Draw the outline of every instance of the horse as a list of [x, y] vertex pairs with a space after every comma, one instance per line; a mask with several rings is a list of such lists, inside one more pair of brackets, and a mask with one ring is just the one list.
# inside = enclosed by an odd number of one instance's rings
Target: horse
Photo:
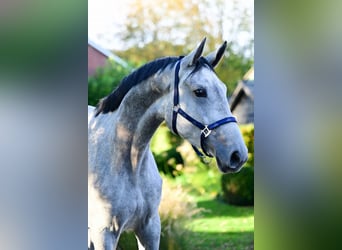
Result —
[[155, 161], [149, 146], [151, 138], [163, 120], [171, 131], [191, 143], [196, 151], [200, 154], [216, 158], [219, 170], [223, 173], [229, 173], [238, 172], [247, 159], [247, 148], [244, 142], [235, 117], [231, 114], [226, 93], [226, 87], [219, 79], [214, 70], [223, 56], [227, 45], [226, 41], [215, 51], [206, 56], [202, 56], [206, 38], [196, 48], [185, 56], [160, 58], [146, 64], [125, 77], [116, 89], [100, 101], [97, 107], [88, 106], [88, 249], [105, 250], [116, 249], [121, 234], [125, 231], [133, 231], [137, 239], [139, 249], [157, 250], [159, 246], [161, 228], [158, 210], [161, 197], [162, 181]]

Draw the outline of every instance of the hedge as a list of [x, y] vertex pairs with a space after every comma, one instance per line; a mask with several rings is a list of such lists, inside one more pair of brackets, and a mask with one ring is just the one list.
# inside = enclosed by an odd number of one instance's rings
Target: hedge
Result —
[[248, 156], [249, 158], [245, 166], [238, 173], [232, 174], [222, 175], [221, 179], [221, 183], [223, 194], [223, 199], [230, 204], [235, 205], [239, 205], [243, 206], [254, 205], [254, 127], [253, 123], [252, 124], [240, 126], [243, 137], [248, 149]]
[[124, 67], [118, 64], [111, 60], [109, 60], [105, 66], [97, 69], [96, 73], [92, 76], [88, 78], [88, 105], [95, 106], [100, 99], [106, 96], [113, 91], [123, 78], [128, 75], [131, 71], [131, 67]]

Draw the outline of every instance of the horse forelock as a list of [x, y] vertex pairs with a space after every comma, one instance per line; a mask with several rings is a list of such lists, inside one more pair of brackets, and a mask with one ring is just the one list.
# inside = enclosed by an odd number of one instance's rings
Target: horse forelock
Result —
[[215, 72], [214, 68], [213, 67], [208, 61], [205, 57], [200, 57], [197, 62], [196, 61], [195, 67], [191, 72], [190, 74], [193, 74], [200, 70], [202, 67], [206, 67], [210, 69], [211, 71]]
[[96, 108], [96, 116], [101, 113], [105, 114], [106, 113], [115, 111], [120, 105], [123, 99], [130, 89], [135, 86], [142, 82], [156, 73], [161, 70], [163, 70], [168, 66], [174, 64], [180, 58], [176, 57], [163, 57], [165, 58], [160, 58], [150, 62], [142, 66], [124, 78], [122, 80], [116, 89], [114, 89], [112, 93], [100, 100]]

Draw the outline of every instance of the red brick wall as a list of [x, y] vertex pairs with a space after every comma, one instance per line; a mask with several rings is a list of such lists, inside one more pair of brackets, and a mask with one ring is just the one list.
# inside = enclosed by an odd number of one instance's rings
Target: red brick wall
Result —
[[97, 68], [99, 67], [103, 67], [105, 65], [107, 58], [107, 57], [89, 45], [88, 46], [88, 77], [94, 74], [95, 73]]

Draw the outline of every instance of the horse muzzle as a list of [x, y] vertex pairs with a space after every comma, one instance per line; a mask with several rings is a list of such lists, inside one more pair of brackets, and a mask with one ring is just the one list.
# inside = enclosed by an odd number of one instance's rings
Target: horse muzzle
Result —
[[248, 154], [247, 149], [245, 146], [244, 148], [232, 150], [229, 152], [226, 151], [221, 149], [221, 150], [216, 151], [215, 156], [217, 161], [218, 167], [222, 173], [235, 173], [239, 171], [247, 160], [248, 158]]

